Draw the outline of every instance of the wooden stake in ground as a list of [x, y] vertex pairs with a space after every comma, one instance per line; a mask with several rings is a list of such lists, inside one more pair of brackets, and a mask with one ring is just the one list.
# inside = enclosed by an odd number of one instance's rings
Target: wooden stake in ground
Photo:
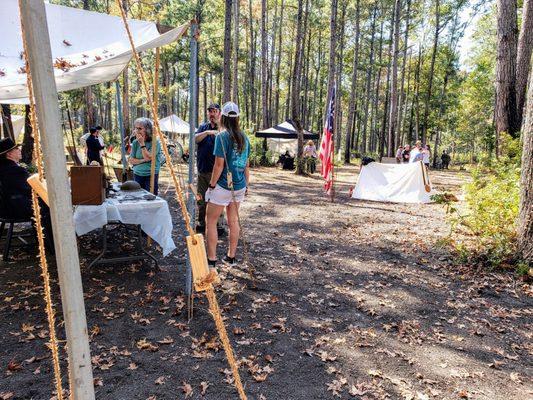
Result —
[[95, 398], [93, 384], [93, 378], [85, 312], [79, 260], [73, 221], [71, 197], [68, 182], [61, 130], [58, 96], [53, 71], [53, 64], [44, 2], [40, 0], [25, 0], [21, 12], [21, 18], [25, 28], [24, 37], [27, 44], [27, 56], [32, 73], [34, 94], [39, 127], [42, 134], [42, 143], [52, 221], [56, 255], [68, 349], [69, 366], [72, 378], [71, 393], [75, 400], [91, 400]]

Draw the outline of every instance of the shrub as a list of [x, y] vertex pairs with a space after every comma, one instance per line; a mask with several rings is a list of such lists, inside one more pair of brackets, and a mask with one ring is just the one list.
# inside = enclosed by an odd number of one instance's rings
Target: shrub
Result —
[[467, 211], [460, 219], [460, 223], [466, 230], [477, 238], [470, 247], [474, 256], [484, 258], [490, 264], [495, 266], [504, 262], [513, 261], [516, 247], [516, 224], [519, 208], [519, 194], [520, 169], [513, 164], [501, 164], [488, 171], [480, 168], [474, 169], [472, 173], [472, 181], [465, 186]]
[[515, 264], [519, 270], [519, 261], [516, 256], [516, 226], [519, 210], [520, 187], [520, 152], [519, 141], [507, 135], [502, 135], [502, 144], [503, 154], [498, 161], [488, 159], [471, 171], [472, 181], [464, 186], [466, 205], [465, 210], [460, 210], [452, 204], [452, 199], [448, 198], [446, 193], [431, 197], [435, 202], [445, 204], [451, 226], [450, 237], [460, 237], [459, 233], [466, 233], [469, 239], [450, 240], [454, 243], [461, 262], [480, 261], [492, 267], [501, 266], [505, 264]]

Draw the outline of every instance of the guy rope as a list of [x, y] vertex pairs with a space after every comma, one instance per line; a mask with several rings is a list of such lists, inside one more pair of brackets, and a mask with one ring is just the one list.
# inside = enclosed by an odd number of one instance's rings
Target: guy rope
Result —
[[[247, 399], [240, 377], [238, 370], [238, 366], [224, 325], [219, 307], [214, 291], [213, 285], [216, 275], [215, 271], [209, 271], [207, 264], [207, 257], [205, 251], [205, 244], [203, 240], [203, 236], [195, 233], [191, 225], [190, 217], [187, 210], [182, 187], [175, 172], [173, 164], [169, 161], [168, 166], [173, 181], [176, 188], [176, 195], [189, 236], [186, 237], [190, 261], [193, 271], [193, 278], [198, 291], [200, 287], [205, 289], [209, 303], [210, 311], [214, 319], [216, 327], [222, 342], [229, 365], [232, 371], [238, 393], [241, 400]], [[163, 151], [167, 160], [171, 160], [167, 145], [166, 139], [161, 133], [158, 117], [157, 110], [153, 101], [142, 65], [134, 43], [126, 16], [120, 0], [116, 0], [129, 40], [139, 75], [150, 107], [154, 118], [154, 126], [156, 135], [161, 141]]]
[[[41, 218], [41, 209], [39, 203], [37, 192], [32, 187], [32, 202], [37, 234], [41, 272], [43, 280], [45, 303], [46, 301], [46, 311], [48, 322], [50, 341], [49, 345], [52, 355], [53, 367], [57, 397], [58, 400], [63, 400], [63, 394], [61, 374], [59, 359], [59, 348], [56, 335], [55, 320], [55, 314], [51, 295], [50, 280], [44, 242], [44, 237]], [[21, 17], [21, 27], [24, 51], [28, 91], [30, 103], [30, 117], [34, 140], [34, 147], [33, 152], [38, 172], [38, 178], [41, 183], [44, 179], [44, 172], [40, 142], [40, 137], [39, 128], [36, 116], [35, 104], [30, 67], [27, 56], [27, 45], [25, 39], [23, 22]], [[23, 0], [19, 0], [19, 8], [21, 8]]]

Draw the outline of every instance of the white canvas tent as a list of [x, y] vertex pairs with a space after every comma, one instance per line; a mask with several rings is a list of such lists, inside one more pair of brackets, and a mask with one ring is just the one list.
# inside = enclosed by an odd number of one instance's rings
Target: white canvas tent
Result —
[[176, 133], [182, 135], [190, 135], [190, 125], [186, 122], [174, 114], [170, 115], [170, 116], [163, 118], [159, 120], [159, 124], [162, 131]]
[[[362, 167], [357, 184], [352, 194], [352, 198], [367, 200], [398, 203], [427, 203], [431, 202], [430, 196], [434, 193], [431, 187], [428, 176], [424, 170], [425, 166], [420, 162], [409, 164], [385, 164], [374, 162]], [[429, 192], [426, 190], [425, 183], [429, 185]]]
[[[25, 117], [20, 115], [11, 115], [11, 119], [13, 127], [13, 131], [15, 142], [18, 138], [23, 131], [25, 123]], [[0, 126], [3, 130], [3, 122], [1, 118], [0, 121]]]
[[[121, 17], [46, 3], [46, 10], [53, 60], [55, 65], [54, 72], [58, 92], [75, 89], [113, 80], [122, 72], [132, 57], [132, 52]], [[2, 20], [0, 27], [0, 103], [9, 104], [17, 104], [28, 103], [24, 62], [21, 57], [23, 51], [18, 0], [0, 0], [0, 13]], [[166, 45], [176, 40], [186, 32], [189, 23], [160, 34], [155, 23], [136, 20], [128, 20], [138, 52]]]

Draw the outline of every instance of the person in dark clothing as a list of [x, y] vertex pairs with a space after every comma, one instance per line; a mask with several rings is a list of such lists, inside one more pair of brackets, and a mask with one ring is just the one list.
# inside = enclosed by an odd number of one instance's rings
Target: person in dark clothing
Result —
[[[220, 119], [221, 111], [220, 105], [216, 103], [211, 103], [208, 108], [208, 121], [200, 125], [197, 130], [195, 136], [195, 140], [197, 147], [197, 163], [198, 175], [197, 192], [199, 196], [199, 200], [197, 200], [198, 208], [198, 224], [196, 228], [196, 232], [205, 232], [206, 210], [205, 194], [208, 189], [215, 161], [214, 151], [215, 139], [219, 129], [218, 123]], [[225, 231], [222, 225], [223, 215], [218, 220], [217, 229], [219, 235], [223, 235]]]
[[449, 169], [449, 164], [451, 160], [451, 157], [447, 154], [448, 153], [444, 150], [441, 156], [442, 168], [445, 169]]
[[90, 165], [92, 161], [97, 161], [100, 165], [104, 165], [101, 158], [101, 152], [105, 147], [100, 140], [99, 136], [99, 132], [102, 128], [98, 126], [99, 127], [94, 127], [90, 128], [90, 136], [86, 139], [87, 151], [87, 165]]
[[[10, 138], [0, 140], [0, 215], [6, 218], [15, 219], [29, 219], [33, 218], [32, 190], [27, 181], [30, 175], [26, 169], [19, 165], [22, 156], [20, 147]], [[49, 208], [44, 202], [40, 201], [42, 222], [45, 234], [45, 240], [49, 250], [53, 250], [53, 240]]]
[[284, 155], [282, 163], [282, 169], [285, 170], [294, 170], [294, 164], [295, 158], [291, 156], [291, 155], [288, 149]]
[[409, 163], [410, 153], [411, 149], [409, 144], [408, 144], [404, 146], [404, 149], [402, 153], [402, 163]]

